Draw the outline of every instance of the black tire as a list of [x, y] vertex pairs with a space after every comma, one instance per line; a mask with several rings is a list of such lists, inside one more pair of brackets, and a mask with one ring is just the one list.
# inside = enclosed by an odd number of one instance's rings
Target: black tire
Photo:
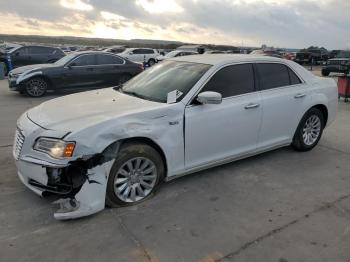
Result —
[[[106, 198], [106, 205], [110, 207], [115, 207], [128, 206], [132, 205], [137, 204], [149, 198], [157, 190], [164, 178], [165, 174], [165, 169], [163, 160], [159, 153], [152, 147], [146, 144], [140, 143], [135, 143], [134, 142], [123, 144], [119, 151], [117, 158], [114, 163], [111, 169], [109, 176], [107, 185]], [[118, 189], [116, 189], [115, 182], [116, 177], [120, 169], [125, 166], [128, 161], [131, 161], [136, 158], [144, 158], [150, 160], [154, 166], [156, 170], [154, 185], [148, 194], [143, 198], [139, 200], [131, 202], [126, 201], [120, 198], [115, 191], [116, 190], [121, 193], [123, 190], [118, 191]], [[130, 187], [130, 177], [127, 183], [129, 183], [126, 187]], [[124, 192], [125, 194], [126, 188]]]
[[25, 91], [28, 96], [33, 97], [41, 97], [45, 95], [47, 90], [49, 86], [48, 82], [42, 77], [34, 77], [26, 81], [25, 86]]
[[120, 76], [118, 80], [118, 85], [124, 84], [124, 83], [128, 81], [132, 78], [131, 75], [127, 74], [124, 74], [120, 75]]
[[[321, 137], [322, 137], [323, 131], [325, 125], [324, 121], [324, 117], [322, 113], [319, 109], [315, 108], [311, 108], [311, 109], [307, 111], [303, 117], [300, 122], [293, 138], [292, 146], [296, 151], [300, 151], [303, 152], [312, 150], [318, 143]], [[308, 141], [311, 143], [306, 143], [307, 138], [304, 139], [305, 134], [305, 131], [307, 134], [307, 121], [313, 118], [313, 117], [318, 118], [320, 122], [320, 129], [317, 135], [317, 138], [314, 132], [313, 134], [315, 137], [312, 137], [311, 141]], [[311, 130], [310, 133], [312, 132]]]
[[322, 72], [322, 76], [325, 76], [326, 77], [330, 75], [330, 72], [328, 70], [324, 70], [323, 68]]
[[155, 60], [153, 59], [149, 59], [148, 63], [149, 67], [151, 67], [155, 64]]

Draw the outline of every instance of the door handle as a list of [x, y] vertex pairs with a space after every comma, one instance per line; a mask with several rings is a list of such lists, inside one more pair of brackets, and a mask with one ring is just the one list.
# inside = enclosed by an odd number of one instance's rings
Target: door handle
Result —
[[306, 94], [302, 93], [298, 94], [293, 97], [297, 99], [299, 98], [302, 98], [306, 96]]
[[248, 109], [252, 109], [257, 108], [261, 105], [256, 103], [255, 103], [251, 103], [247, 105], [243, 108]]

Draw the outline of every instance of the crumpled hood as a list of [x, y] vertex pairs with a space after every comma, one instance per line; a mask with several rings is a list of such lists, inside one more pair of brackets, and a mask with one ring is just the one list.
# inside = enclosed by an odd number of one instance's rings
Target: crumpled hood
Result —
[[96, 90], [65, 96], [45, 102], [36, 107], [35, 107], [28, 111], [27, 115], [33, 122], [47, 129], [73, 132], [111, 119], [130, 114], [133, 114], [162, 107], [166, 105], [166, 104], [159, 103], [141, 99], [121, 93], [111, 88]]
[[44, 67], [55, 67], [55, 64], [51, 63], [53, 64], [37, 64], [24, 66], [13, 69], [10, 73], [13, 74], [20, 74], [30, 70], [38, 70]]

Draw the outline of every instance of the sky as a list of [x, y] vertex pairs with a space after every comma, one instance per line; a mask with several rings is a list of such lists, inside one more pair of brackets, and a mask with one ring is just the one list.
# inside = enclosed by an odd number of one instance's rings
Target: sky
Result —
[[0, 0], [0, 33], [7, 34], [28, 34], [58, 36], [73, 36], [124, 39], [148, 39], [173, 40], [194, 43], [257, 46], [265, 45], [278, 47], [301, 48], [313, 45], [325, 47], [329, 49], [345, 49], [350, 48], [350, 0], [344, 0], [40, 0]]

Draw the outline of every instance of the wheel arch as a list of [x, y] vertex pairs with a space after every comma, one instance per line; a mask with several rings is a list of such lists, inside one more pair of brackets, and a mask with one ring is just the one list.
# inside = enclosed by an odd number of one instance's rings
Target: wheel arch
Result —
[[167, 159], [163, 149], [153, 140], [147, 137], [138, 136], [136, 137], [131, 137], [122, 139], [114, 142], [107, 146], [103, 152], [110, 152], [110, 148], [111, 149], [118, 153], [121, 147], [126, 144], [129, 143], [142, 143], [152, 147], [153, 148], [159, 153], [164, 163], [165, 173], [165, 177], [167, 177], [168, 169]]
[[315, 108], [321, 111], [324, 119], [324, 126], [326, 126], [328, 121], [328, 110], [327, 106], [326, 106], [323, 104], [317, 104], [313, 106], [309, 109], [310, 110], [311, 108]]

